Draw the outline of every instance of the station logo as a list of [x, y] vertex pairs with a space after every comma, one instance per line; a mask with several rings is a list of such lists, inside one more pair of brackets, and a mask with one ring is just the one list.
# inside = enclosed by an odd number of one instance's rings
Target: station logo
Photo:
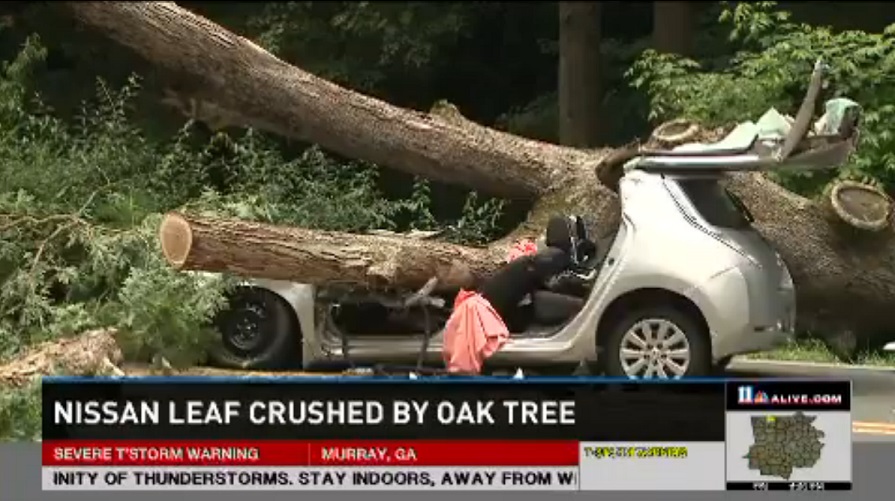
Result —
[[767, 393], [760, 391], [756, 393], [753, 386], [740, 386], [738, 389], [738, 404], [763, 404], [768, 403], [769, 399]]
[[765, 391], [757, 390], [749, 384], [748, 386], [739, 386], [737, 389], [737, 403], [743, 405], [777, 405], [781, 406], [794, 405], [838, 405], [842, 403], [843, 397], [841, 394], [769, 394]]

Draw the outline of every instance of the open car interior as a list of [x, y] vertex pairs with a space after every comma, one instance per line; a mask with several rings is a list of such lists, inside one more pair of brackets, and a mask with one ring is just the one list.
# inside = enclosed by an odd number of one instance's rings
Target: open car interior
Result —
[[[598, 246], [589, 236], [583, 219], [577, 216], [557, 215], [549, 220], [545, 233], [536, 253], [520, 257], [504, 265], [480, 285], [477, 290], [501, 316], [514, 337], [545, 336], [552, 334], [575, 316], [582, 308], [596, 276], [599, 263]], [[355, 294], [342, 292], [334, 294], [330, 302], [328, 318], [329, 329], [340, 336], [366, 336], [435, 333], [444, 325], [451, 313], [452, 297], [440, 298], [442, 306], [438, 307], [429, 304], [424, 315], [421, 308], [405, 308], [397, 299], [380, 297], [365, 290]]]
[[516, 259], [499, 270], [482, 285], [480, 291], [504, 319], [511, 333], [516, 336], [549, 334], [552, 330], [530, 329], [534, 327], [558, 327], [572, 319], [582, 308], [596, 275], [597, 257], [597, 244], [589, 238], [586, 226], [580, 217], [557, 215], [550, 219], [547, 226], [542, 247], [534, 254]]

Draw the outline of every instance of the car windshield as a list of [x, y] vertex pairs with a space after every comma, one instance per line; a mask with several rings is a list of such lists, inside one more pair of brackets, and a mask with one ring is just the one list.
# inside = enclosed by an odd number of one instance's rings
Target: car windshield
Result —
[[751, 227], [752, 217], [745, 205], [734, 195], [724, 188], [717, 179], [679, 179], [678, 184], [705, 221], [718, 228], [746, 229]]

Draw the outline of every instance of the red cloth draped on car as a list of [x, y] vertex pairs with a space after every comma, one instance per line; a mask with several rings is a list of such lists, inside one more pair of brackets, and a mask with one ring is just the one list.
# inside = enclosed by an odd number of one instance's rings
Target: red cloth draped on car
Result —
[[[449, 373], [479, 374], [485, 360], [502, 348], [509, 338], [509, 331], [504, 321], [488, 300], [480, 294], [473, 291], [461, 290], [455, 300], [452, 313], [446, 324], [444, 333], [443, 357]], [[536, 244], [528, 239], [515, 243], [511, 249], [507, 260], [511, 261], [525, 255], [534, 254], [537, 250]]]

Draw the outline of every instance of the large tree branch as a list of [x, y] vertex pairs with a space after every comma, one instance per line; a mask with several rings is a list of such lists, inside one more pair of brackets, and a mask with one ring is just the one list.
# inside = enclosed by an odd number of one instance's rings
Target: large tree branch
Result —
[[247, 39], [232, 33], [218, 25], [168, 2], [71, 2], [66, 5], [77, 19], [129, 47], [155, 65], [188, 78], [195, 93], [225, 109], [237, 110], [248, 121], [245, 125], [310, 142], [352, 158], [365, 160], [435, 180], [460, 184], [488, 193], [513, 198], [535, 198], [577, 168], [594, 160], [595, 154], [521, 138], [470, 122], [399, 108], [382, 101], [356, 93], [290, 65], [274, 56]]
[[376, 288], [398, 285], [405, 287], [419, 287], [435, 276], [442, 287], [469, 287], [475, 279], [480, 278], [493, 270], [505, 255], [506, 250], [498, 245], [488, 248], [473, 248], [432, 240], [411, 238], [395, 235], [354, 234], [269, 225], [236, 220], [226, 220], [190, 217], [182, 214], [167, 214], [160, 227], [160, 240], [166, 259], [178, 269], [233, 273], [240, 276], [299, 281], [319, 285], [335, 282], [344, 282]]

